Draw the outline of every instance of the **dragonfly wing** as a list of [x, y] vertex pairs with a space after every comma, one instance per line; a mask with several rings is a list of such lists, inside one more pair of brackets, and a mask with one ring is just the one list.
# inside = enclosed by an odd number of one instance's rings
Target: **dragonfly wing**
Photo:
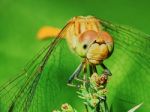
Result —
[[[113, 75], [113, 76], [110, 83], [111, 87], [109, 91], [113, 91], [115, 93], [112, 97], [112, 103], [116, 106], [112, 108], [116, 111], [123, 111], [122, 109], [128, 110], [128, 109], [131, 104], [129, 103], [124, 102], [119, 99], [123, 99], [128, 101], [126, 102], [133, 102], [132, 106], [137, 104], [140, 102], [144, 102], [145, 106], [146, 105], [143, 111], [149, 110], [149, 101], [148, 99], [150, 91], [149, 92], [150, 75], [149, 77], [150, 71], [150, 54], [149, 56], [150, 50], [150, 35], [144, 33], [128, 26], [120, 25], [109, 22], [104, 20], [100, 20], [100, 22], [103, 27], [105, 31], [109, 32], [114, 40], [114, 51], [111, 57], [106, 61], [106, 65], [109, 66], [110, 69]], [[147, 90], [147, 92], [144, 91]]]
[[[150, 50], [150, 35], [144, 33], [138, 30], [132, 28], [128, 26], [126, 26], [115, 24], [102, 20], [101, 23], [104, 28], [104, 30], [108, 31], [112, 36], [114, 40], [115, 47], [114, 50], [114, 54], [116, 54], [120, 52], [118, 51], [122, 51], [123, 54], [121, 55], [127, 56], [142, 69], [147, 71], [147, 73], [150, 73], [150, 70], [148, 69], [150, 66], [150, 54], [149, 56]], [[121, 57], [120, 59], [122, 60]], [[126, 61], [125, 59], [124, 62]]]
[[148, 57], [146, 58], [150, 59], [150, 56], [148, 54], [150, 51], [150, 35], [144, 33], [140, 31], [129, 26], [114, 24], [107, 21], [102, 20], [101, 23], [105, 30], [109, 32], [113, 37], [116, 45], [120, 46], [121, 48], [125, 49], [130, 52], [136, 53], [138, 55]]
[[126, 55], [130, 57], [130, 59], [131, 59], [144, 69], [147, 70], [150, 66], [150, 54], [149, 56], [150, 50], [150, 35], [144, 33], [131, 27], [122, 25], [114, 24], [104, 20], [100, 20], [101, 23], [104, 29], [105, 30], [111, 34], [114, 40], [115, 47], [114, 50], [114, 54], [117, 54], [118, 51], [123, 51], [123, 55]]
[[[68, 23], [61, 31], [58, 35], [50, 44], [37, 54], [38, 55], [31, 60], [27, 65], [24, 70], [23, 73], [19, 74], [18, 76], [0, 87], [0, 109], [1, 111], [18, 112], [24, 112], [29, 111], [29, 109], [31, 105], [36, 92], [38, 87], [39, 81], [40, 83], [41, 77], [42, 75], [49, 58], [50, 58], [52, 52], [58, 44], [60, 41], [60, 37], [64, 36], [65, 33], [70, 23]], [[41, 92], [40, 96], [42, 94]]]

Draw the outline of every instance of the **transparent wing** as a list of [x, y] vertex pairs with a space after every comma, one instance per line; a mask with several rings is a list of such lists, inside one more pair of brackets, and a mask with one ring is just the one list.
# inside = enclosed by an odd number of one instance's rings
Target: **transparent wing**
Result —
[[[60, 90], [59, 83], [57, 85], [57, 73], [59, 77], [60, 71], [61, 70], [58, 66], [62, 57], [61, 53], [63, 48], [61, 48], [63, 40], [61, 43], [60, 41], [60, 37], [62, 37], [69, 26], [69, 22], [62, 30], [59, 34], [57, 38], [56, 38], [46, 47], [39, 52], [27, 65], [22, 73], [20, 74], [15, 78], [9, 81], [0, 87], [0, 111], [5, 112], [7, 111], [12, 112], [25, 112], [29, 111], [36, 112], [40, 112], [45, 109], [49, 110], [52, 109], [50, 105], [52, 102], [51, 100], [47, 101], [49, 97], [53, 99], [55, 97], [51, 95], [56, 95], [55, 90], [57, 93], [58, 89]], [[50, 60], [48, 59], [51, 58]]]
[[148, 69], [150, 66], [150, 54], [149, 56], [150, 50], [150, 35], [146, 34], [142, 32], [132, 28], [128, 26], [126, 26], [115, 24], [102, 20], [101, 19], [101, 23], [104, 28], [104, 30], [108, 31], [112, 36], [114, 40], [115, 48], [114, 54], [117, 53], [119, 53], [119, 51], [122, 51], [124, 56], [128, 56], [137, 64], [144, 69], [149, 71]]
[[148, 54], [150, 51], [150, 35], [144, 33], [129, 26], [114, 24], [107, 21], [102, 20], [101, 22], [104, 27], [104, 29], [110, 33], [113, 37], [116, 45], [119, 46], [119, 47], [127, 50], [127, 52], [132, 52], [138, 54], [136, 55], [144, 56], [144, 57], [149, 59], [148, 62], [150, 59], [150, 55]]
[[[115, 44], [114, 48], [114, 52], [110, 58], [105, 62], [112, 72], [113, 75], [110, 84], [110, 90], [108, 91], [113, 91], [112, 100], [113, 105], [115, 105], [115, 111], [123, 111], [123, 110], [120, 109], [125, 109], [124, 111], [127, 111], [129, 107], [132, 107], [137, 104], [141, 102], [144, 102], [145, 107], [141, 109], [145, 111], [150, 109], [149, 105], [150, 100], [148, 99], [150, 96], [150, 92], [148, 88], [149, 88], [150, 78], [149, 74], [150, 74], [150, 45], [150, 35], [148, 35], [140, 31], [135, 29], [128, 26], [120, 25], [109, 22], [104, 20], [100, 20], [100, 22], [105, 30], [111, 34], [114, 40], [114, 44]], [[132, 106], [129, 102], [133, 102]], [[126, 100], [127, 102], [122, 102]]]

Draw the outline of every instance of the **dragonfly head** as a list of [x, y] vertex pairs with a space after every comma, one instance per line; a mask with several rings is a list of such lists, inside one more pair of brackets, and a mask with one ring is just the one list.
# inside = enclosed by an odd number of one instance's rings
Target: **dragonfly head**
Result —
[[103, 28], [98, 19], [92, 16], [85, 17], [77, 16], [79, 17], [75, 17], [69, 22], [73, 23], [68, 27], [66, 34], [66, 39], [68, 43], [68, 44], [73, 51], [81, 57], [83, 58], [87, 58], [89, 61], [90, 62], [95, 64], [98, 63], [103, 60], [110, 56], [113, 50], [113, 40], [109, 34], [103, 30]]
[[75, 49], [74, 49], [77, 54], [81, 57], [83, 58], [87, 58], [90, 63], [94, 64], [98, 64], [107, 58], [112, 54], [113, 50], [113, 40], [110, 35], [106, 32], [102, 31], [100, 33], [92, 30], [87, 30], [89, 31], [86, 31], [80, 35], [78, 43]]

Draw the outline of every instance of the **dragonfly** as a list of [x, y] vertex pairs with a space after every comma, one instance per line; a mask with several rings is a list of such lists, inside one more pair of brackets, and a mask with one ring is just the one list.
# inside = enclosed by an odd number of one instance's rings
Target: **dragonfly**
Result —
[[[109, 60], [113, 55], [126, 55], [134, 62], [140, 65], [135, 69], [141, 69], [141, 72], [150, 73], [149, 66], [150, 68], [150, 57], [148, 53], [150, 53], [150, 37], [149, 35], [128, 26], [111, 23], [111, 22], [91, 16], [77, 16], [69, 20], [64, 27], [60, 30], [57, 29], [57, 35], [51, 42], [38, 52], [36, 56], [32, 59], [27, 64], [22, 72], [12, 79], [0, 86], [0, 110], [6, 112], [6, 111], [11, 112], [39, 112], [44, 110], [49, 112], [49, 108], [54, 106], [51, 104], [42, 102], [49, 97], [44, 97], [51, 93], [55, 94], [55, 90], [60, 89], [59, 82], [62, 80], [56, 81], [57, 77], [65, 77], [65, 75], [61, 76], [56, 74], [62, 74], [61, 68], [66, 69], [66, 73], [69, 68], [63, 68], [62, 64], [59, 65], [59, 63], [65, 63], [63, 57], [56, 56], [56, 54], [62, 55], [64, 48], [58, 46], [62, 46], [62, 38], [66, 38], [65, 39], [70, 49], [67, 50], [73, 51], [75, 55], [76, 55], [82, 59], [80, 63], [74, 71], [68, 78], [68, 84], [72, 84], [74, 79], [79, 77], [82, 69], [85, 73], [89, 65], [89, 72], [97, 72], [97, 66], [99, 66], [103, 69], [103, 73], [108, 74], [106, 75], [111, 75], [115, 72], [115, 74], [120, 71], [126, 70], [126, 67], [121, 67], [117, 64], [123, 60], [121, 56], [119, 60], [115, 59], [115, 56], [112, 60], [112, 64], [116, 63], [117, 69], [111, 73], [111, 72], [104, 63], [105, 60]], [[58, 65], [54, 65], [54, 62], [59, 62]], [[55, 99], [49, 98], [50, 101]], [[55, 69], [56, 66], [60, 69]]]

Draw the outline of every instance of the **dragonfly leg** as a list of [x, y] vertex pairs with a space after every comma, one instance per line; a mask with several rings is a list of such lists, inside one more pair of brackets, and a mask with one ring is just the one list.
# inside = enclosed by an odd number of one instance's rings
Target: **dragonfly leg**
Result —
[[97, 73], [97, 69], [95, 65], [89, 65], [90, 75], [90, 77], [93, 73]]
[[93, 70], [96, 74], [97, 73], [97, 69], [95, 65], [93, 65]]
[[100, 64], [101, 66], [104, 70], [104, 72], [103, 73], [107, 75], [110, 75], [111, 77], [112, 74], [108, 68], [102, 63]]
[[92, 65], [89, 65], [89, 67], [90, 77], [93, 73], [93, 69]]
[[75, 77], [78, 77], [83, 67], [83, 63], [84, 65], [83, 61], [77, 68], [71, 76], [69, 77], [68, 81], [69, 85], [73, 80]]

